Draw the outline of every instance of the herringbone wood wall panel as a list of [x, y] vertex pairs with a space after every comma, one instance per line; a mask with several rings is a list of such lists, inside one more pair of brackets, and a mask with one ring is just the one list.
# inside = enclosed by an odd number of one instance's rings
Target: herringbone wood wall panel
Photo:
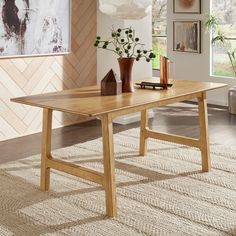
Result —
[[[10, 59], [0, 59], [0, 141], [25, 135], [41, 131], [41, 109], [31, 107], [17, 104], [10, 102], [10, 98], [15, 97], [51, 92], [88, 85], [96, 84], [96, 50], [93, 46], [93, 42], [96, 36], [96, 30], [97, 20], [96, 16], [97, 6], [95, 0], [73, 0], [72, 3], [72, 51], [69, 55], [63, 56], [56, 56]], [[82, 121], [81, 117], [64, 114], [55, 111], [53, 123], [54, 128]]]

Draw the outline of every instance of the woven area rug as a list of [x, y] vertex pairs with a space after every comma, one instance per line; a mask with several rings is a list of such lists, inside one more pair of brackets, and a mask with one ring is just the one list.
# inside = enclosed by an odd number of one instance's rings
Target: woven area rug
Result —
[[[109, 219], [104, 216], [104, 191], [97, 185], [72, 176], [54, 171], [51, 177], [51, 189], [48, 193], [44, 193], [39, 190], [39, 155], [34, 156], [18, 161], [6, 164], [0, 166], [0, 235], [8, 236], [12, 235], [33, 236], [41, 235], [45, 236], [54, 235], [89, 235], [93, 236], [100, 235], [127, 236], [140, 235], [189, 235], [193, 236], [200, 235], [208, 236], [215, 235], [236, 235], [236, 148], [223, 146], [215, 144], [211, 145], [211, 154], [213, 162], [212, 173], [201, 173], [200, 153], [197, 149], [165, 142], [149, 139], [149, 154], [145, 157], [138, 157], [139, 135], [139, 129], [133, 129], [115, 135], [116, 173], [118, 208], [119, 216], [115, 219]], [[103, 171], [102, 158], [102, 139], [97, 139], [88, 142], [57, 150], [53, 152], [55, 157], [97, 170]]]

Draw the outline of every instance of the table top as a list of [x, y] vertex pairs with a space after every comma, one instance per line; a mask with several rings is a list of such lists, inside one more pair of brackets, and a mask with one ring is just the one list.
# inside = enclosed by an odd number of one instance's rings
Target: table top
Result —
[[[87, 116], [93, 117], [112, 112], [145, 105], [157, 102], [164, 101], [182, 96], [194, 94], [199, 92], [203, 92], [227, 86], [226, 84], [192, 81], [177, 80], [174, 83], [173, 87], [167, 90], [160, 90], [142, 89], [137, 86], [134, 93], [125, 93], [114, 96], [101, 96], [99, 86], [94, 86], [79, 88], [58, 92], [36, 95], [18, 98], [11, 99], [11, 101], [23, 104], [44, 108]], [[155, 80], [146, 80], [152, 82]]]

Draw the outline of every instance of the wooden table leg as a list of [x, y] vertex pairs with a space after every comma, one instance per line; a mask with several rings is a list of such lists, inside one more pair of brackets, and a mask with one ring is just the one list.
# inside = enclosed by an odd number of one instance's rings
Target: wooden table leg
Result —
[[147, 142], [146, 131], [148, 127], [148, 111], [146, 110], [142, 111], [141, 112], [141, 119], [140, 136], [140, 156], [145, 156], [147, 153]]
[[206, 92], [203, 92], [201, 97], [198, 98], [199, 115], [200, 133], [200, 145], [202, 160], [202, 171], [207, 172], [209, 172], [211, 168], [211, 162], [210, 153], [209, 142], [208, 123], [207, 100], [206, 102]]
[[112, 217], [116, 217], [117, 215], [116, 191], [115, 178], [115, 163], [114, 154], [113, 133], [113, 126], [111, 117], [109, 115], [104, 115], [101, 117], [102, 125], [103, 146], [104, 178], [105, 195], [106, 199], [106, 212], [107, 216]]
[[40, 186], [42, 191], [47, 191], [49, 190], [50, 182], [50, 169], [47, 165], [47, 159], [51, 159], [51, 143], [52, 123], [52, 110], [50, 109], [43, 109], [43, 125], [42, 134], [41, 153], [41, 181]]

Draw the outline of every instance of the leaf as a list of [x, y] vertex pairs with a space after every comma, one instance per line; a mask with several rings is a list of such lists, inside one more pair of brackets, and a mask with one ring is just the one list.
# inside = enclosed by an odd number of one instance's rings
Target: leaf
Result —
[[212, 39], [212, 44], [215, 44], [217, 42], [221, 42], [223, 45], [225, 42], [225, 36], [223, 34], [219, 34], [213, 38]]
[[219, 23], [218, 19], [217, 17], [213, 15], [209, 15], [208, 18], [205, 23], [205, 26], [208, 31], [212, 31], [211, 30], [214, 32], [218, 29]]
[[234, 49], [233, 53], [232, 51], [232, 56], [234, 60], [236, 59], [235, 56], [236, 49]]
[[232, 52], [228, 51], [227, 53], [230, 60], [231, 65], [233, 70], [236, 76], [236, 66], [235, 53], [236, 49]]

